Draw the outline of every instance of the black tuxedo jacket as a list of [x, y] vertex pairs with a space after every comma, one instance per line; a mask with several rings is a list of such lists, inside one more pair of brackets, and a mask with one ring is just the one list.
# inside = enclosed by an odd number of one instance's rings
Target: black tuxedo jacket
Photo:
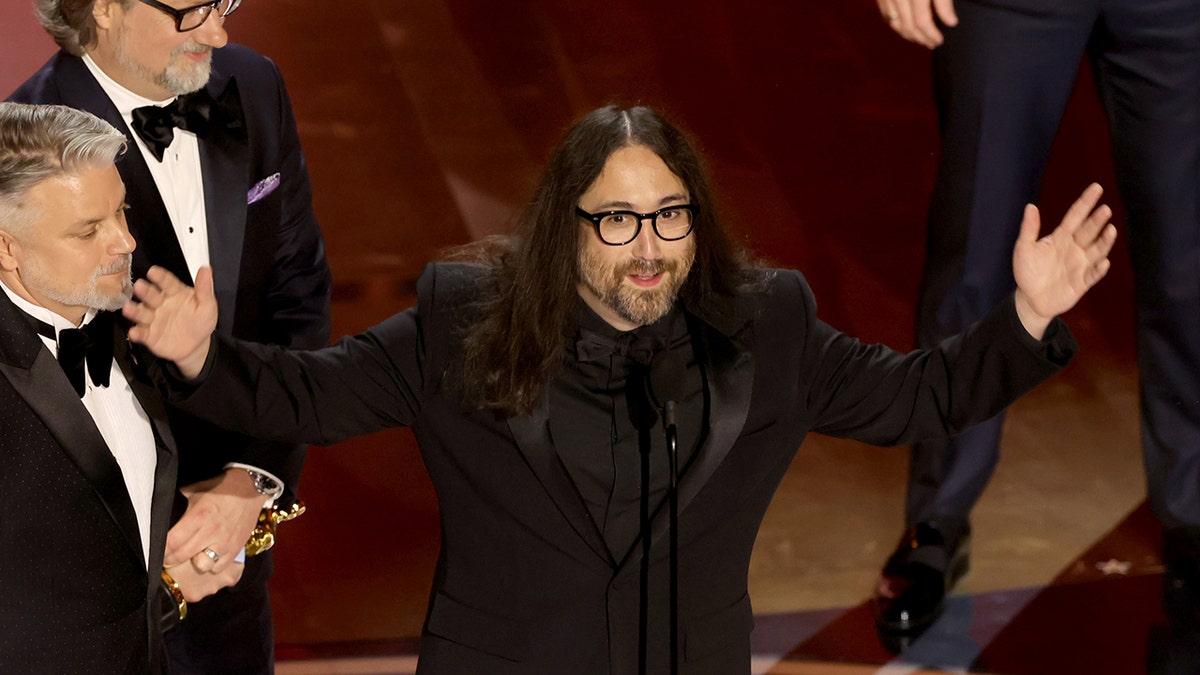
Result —
[[145, 561], [136, 517], [121, 471], [94, 422], [55, 359], [18, 308], [0, 292], [0, 472], [0, 673], [165, 673], [165, 654], [159, 629], [162, 587], [159, 578], [176, 481], [176, 454], [160, 397], [144, 377], [135, 373], [122, 329], [116, 337], [117, 359], [154, 428], [157, 448], [150, 540], [150, 561]]
[[[173, 392], [184, 405], [251, 433], [324, 444], [391, 426], [412, 426], [438, 494], [443, 537], [417, 670], [423, 673], [633, 673], [638, 669], [639, 556], [623, 564], [613, 563], [600, 532], [556, 452], [550, 433], [547, 397], [531, 415], [518, 417], [465, 409], [456, 391], [453, 365], [462, 331], [471, 325], [471, 302], [483, 292], [479, 267], [434, 264], [419, 280], [418, 305], [330, 348], [305, 354], [217, 339], [202, 385]], [[843, 335], [817, 319], [812, 295], [800, 273], [777, 270], [766, 292], [687, 308], [694, 349], [703, 374], [707, 425], [699, 449], [679, 484], [679, 577], [681, 672], [721, 675], [749, 671], [752, 613], [746, 578], [751, 551], [764, 509], [809, 430], [888, 445], [949, 434], [994, 414], [1063, 365], [1075, 349], [1067, 330], [1056, 321], [1046, 342], [1035, 341], [1022, 329], [1011, 301], [965, 335], [930, 351], [902, 354]], [[651, 525], [649, 672], [666, 672], [668, 635], [666, 517], [661, 512]]]
[[[199, 143], [210, 251], [216, 294], [220, 304], [219, 333], [248, 340], [304, 348], [324, 347], [329, 341], [331, 276], [325, 258], [323, 240], [311, 206], [311, 187], [283, 79], [273, 63], [243, 46], [231, 45], [213, 52], [213, 74], [206, 88], [223, 109], [242, 108], [241, 120], [212, 130]], [[11, 101], [67, 105], [94, 113], [127, 135], [130, 147], [116, 163], [128, 191], [128, 225], [139, 246], [134, 254], [134, 274], [141, 277], [151, 264], [163, 266], [185, 281], [191, 277], [165, 207], [129, 128], [81, 59], [61, 51], [10, 96]], [[181, 457], [180, 484], [186, 484], [218, 474], [227, 460], [234, 459], [267, 469], [294, 487], [298, 480], [304, 453], [302, 445], [285, 449], [277, 444], [252, 443], [212, 427], [177, 420], [177, 436], [207, 439], [208, 453], [186, 453]], [[248, 204], [251, 189], [278, 176], [278, 186], [264, 197]]]

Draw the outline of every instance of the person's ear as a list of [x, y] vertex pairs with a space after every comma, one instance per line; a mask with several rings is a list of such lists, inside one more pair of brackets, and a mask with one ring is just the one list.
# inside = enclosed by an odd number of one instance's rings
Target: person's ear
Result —
[[92, 11], [92, 15], [98, 29], [103, 30], [108, 30], [112, 25], [114, 12], [122, 8], [122, 4], [120, 0], [94, 0]]
[[0, 229], [0, 270], [11, 272], [16, 271], [18, 267], [16, 253], [15, 249], [19, 248], [19, 242], [6, 230]]

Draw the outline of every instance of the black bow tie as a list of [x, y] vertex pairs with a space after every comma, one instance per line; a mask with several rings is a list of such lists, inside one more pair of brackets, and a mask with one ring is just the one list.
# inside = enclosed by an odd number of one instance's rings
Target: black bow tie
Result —
[[[83, 396], [86, 390], [84, 376], [86, 362], [93, 384], [100, 387], [107, 387], [110, 383], [110, 376], [114, 350], [113, 312], [99, 312], [92, 321], [80, 328], [64, 329], [57, 334], [58, 352], [58, 362], [79, 396]], [[38, 333], [51, 339], [56, 338], [53, 326], [27, 314]]]
[[614, 355], [627, 358], [644, 366], [649, 365], [655, 352], [663, 346], [661, 338], [640, 335], [636, 332], [623, 333], [614, 338], [581, 327], [576, 344], [576, 356], [578, 361], [582, 363], [605, 360]]
[[207, 90], [203, 88], [193, 93], [179, 96], [172, 102], [162, 107], [154, 106], [139, 107], [132, 111], [133, 129], [143, 140], [157, 159], [161, 162], [165, 151], [174, 139], [174, 128], [192, 132], [203, 139], [213, 126], [223, 123], [220, 107], [209, 94]]

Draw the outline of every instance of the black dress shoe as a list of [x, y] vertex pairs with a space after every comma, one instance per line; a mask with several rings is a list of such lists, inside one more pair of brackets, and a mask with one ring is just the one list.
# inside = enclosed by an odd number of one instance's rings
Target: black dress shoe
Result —
[[883, 569], [873, 597], [875, 624], [883, 645], [894, 651], [900, 651], [924, 632], [942, 614], [945, 596], [969, 568], [969, 527], [965, 525], [955, 528], [958, 532], [944, 532], [936, 522], [923, 522], [909, 528]]

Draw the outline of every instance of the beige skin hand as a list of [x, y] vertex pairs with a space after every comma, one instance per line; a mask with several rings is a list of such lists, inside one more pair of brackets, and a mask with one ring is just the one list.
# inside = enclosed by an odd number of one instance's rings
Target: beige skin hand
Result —
[[189, 564], [185, 564], [174, 567], [166, 567], [167, 571], [178, 584], [187, 602], [195, 602], [215, 593], [223, 588], [235, 585], [240, 579], [244, 569], [244, 565], [237, 563], [232, 563], [219, 573], [200, 573]]
[[[168, 532], [164, 565], [174, 567], [190, 560], [196, 571], [203, 573], [220, 573], [232, 564], [254, 530], [265, 500], [264, 496], [256, 490], [252, 479], [246, 469], [230, 468], [217, 477], [181, 488], [181, 492], [188, 498], [188, 506], [183, 516]], [[206, 547], [217, 554], [217, 562], [203, 552]]]
[[197, 271], [195, 288], [189, 287], [164, 268], [153, 266], [147, 273], [146, 278], [137, 280], [134, 285], [134, 294], [138, 301], [130, 300], [122, 309], [122, 314], [134, 324], [127, 333], [130, 341], [142, 344], [157, 356], [174, 362], [186, 379], [194, 379], [199, 375], [207, 358], [210, 339], [217, 323], [217, 306], [214, 293], [211, 267], [202, 267]]
[[943, 44], [944, 37], [935, 20], [935, 15], [945, 26], [952, 27], [959, 23], [952, 0], [876, 0], [879, 10], [884, 19], [895, 32], [905, 39], [931, 49]]
[[1016, 310], [1024, 327], [1034, 337], [1040, 339], [1053, 318], [1071, 309], [1085, 293], [1105, 276], [1111, 266], [1108, 257], [1117, 236], [1116, 228], [1110, 221], [1113, 211], [1106, 205], [1098, 204], [1103, 191], [1099, 184], [1089, 185], [1068, 210], [1058, 227], [1047, 236], [1039, 238], [1040, 216], [1036, 206], [1027, 205], [1013, 254], [1013, 267], [1017, 290], [1015, 296]]

